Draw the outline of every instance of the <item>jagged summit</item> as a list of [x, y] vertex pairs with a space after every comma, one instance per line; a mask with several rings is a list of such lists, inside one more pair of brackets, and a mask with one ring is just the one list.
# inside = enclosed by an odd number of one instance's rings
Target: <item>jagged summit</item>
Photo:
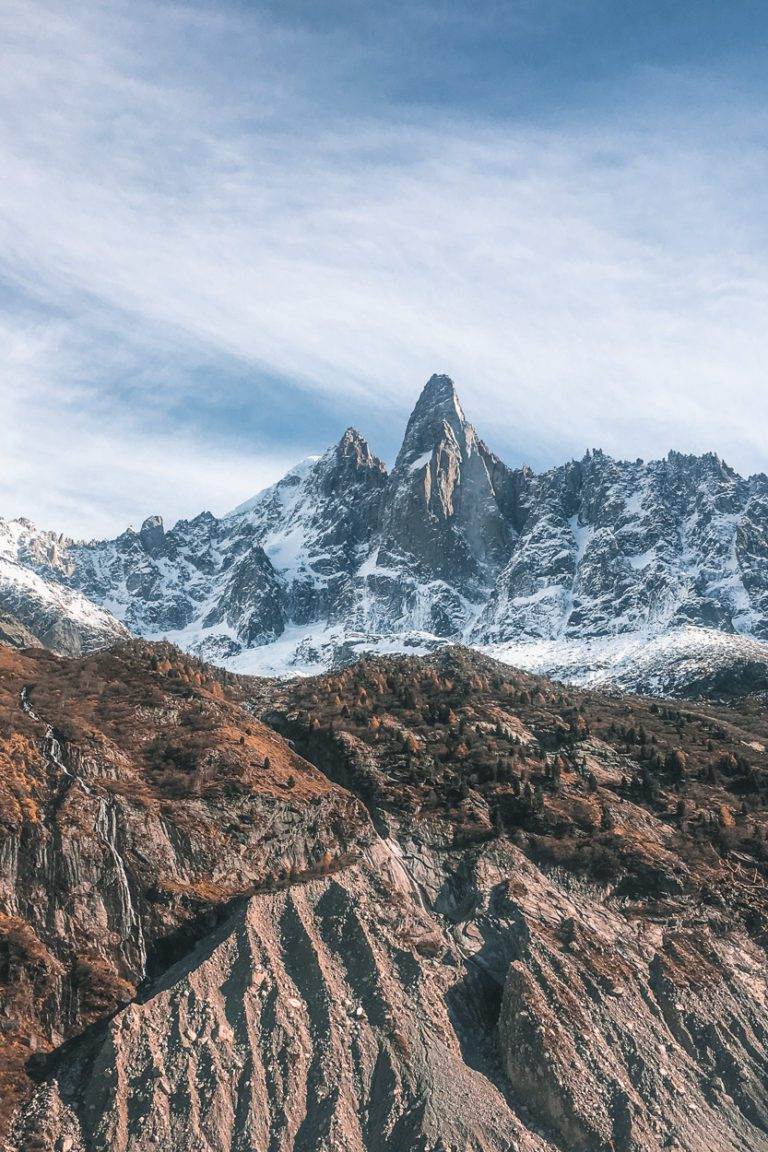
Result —
[[489, 584], [507, 556], [510, 531], [500, 508], [483, 448], [472, 426], [466, 420], [452, 380], [446, 375], [433, 375], [425, 386], [408, 422], [402, 446], [391, 477], [382, 528], [382, 555], [417, 569], [423, 578], [436, 577], [455, 587], [460, 585], [471, 600], [476, 598], [480, 587]]
[[358, 430], [353, 427], [348, 427], [338, 442], [324, 454], [321, 460], [334, 460], [340, 465], [354, 469], [373, 469], [383, 475], [386, 475], [386, 466], [372, 451], [367, 441]]
[[462, 421], [465, 417], [463, 413], [454, 382], [451, 377], [445, 374], [433, 374], [426, 383], [421, 393], [414, 410], [414, 415], [423, 408], [441, 409], [447, 413], [454, 409]]
[[338, 442], [339, 446], [350, 444], [356, 444], [368, 447], [365, 437], [353, 426], [348, 426]]
[[433, 449], [446, 439], [453, 439], [460, 448], [464, 445], [468, 425], [452, 379], [445, 375], [433, 375], [426, 384], [420, 395], [407, 424], [402, 446], [396, 460], [395, 469], [410, 467], [416, 458]]
[[364, 436], [353, 426], [349, 426], [345, 431], [336, 446], [337, 450], [345, 451], [351, 449], [359, 449], [366, 453], [370, 451], [369, 446]]
[[[20, 521], [0, 522], [0, 553], [9, 563], [0, 584], [0, 606], [37, 634], [40, 599], [65, 605], [75, 627], [74, 602], [57, 593], [76, 591], [142, 636], [166, 635], [184, 647], [246, 671], [279, 672], [316, 669], [374, 646], [429, 648], [449, 640], [470, 642], [510, 661], [572, 679], [610, 681], [620, 663], [622, 684], [635, 683], [626, 665], [651, 667], [669, 636], [686, 651], [731, 653], [751, 667], [768, 655], [768, 493], [766, 476], [740, 477], [712, 453], [699, 457], [673, 452], [658, 461], [618, 461], [598, 449], [537, 476], [529, 468], [510, 468], [481, 441], [465, 416], [451, 377], [435, 374], [428, 380], [414, 406], [391, 474], [358, 430], [350, 427], [322, 456], [312, 456], [222, 519], [205, 512], [166, 531], [159, 516], [111, 541], [75, 542]], [[33, 580], [22, 597], [18, 591], [22, 573]], [[37, 583], [55, 590], [52, 599]]]
[[159, 555], [164, 551], [165, 534], [163, 520], [160, 515], [153, 515], [146, 518], [142, 524], [139, 534], [140, 539], [147, 553], [151, 555]]

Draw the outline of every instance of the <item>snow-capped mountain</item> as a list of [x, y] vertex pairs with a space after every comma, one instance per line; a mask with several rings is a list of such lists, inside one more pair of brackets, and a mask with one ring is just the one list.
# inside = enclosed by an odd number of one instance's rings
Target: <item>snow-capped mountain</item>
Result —
[[0, 521], [0, 609], [4, 641], [19, 646], [42, 645], [62, 654], [75, 656], [101, 648], [129, 635], [127, 628], [110, 613], [77, 590], [66, 586], [58, 579], [46, 579], [36, 568], [57, 567], [62, 562], [59, 545], [65, 553], [69, 543], [52, 533], [39, 533], [27, 520]]
[[[469, 643], [517, 664], [574, 680], [673, 690], [678, 678], [695, 683], [694, 669], [768, 667], [768, 480], [764, 474], [742, 479], [715, 455], [687, 456], [676, 453], [653, 463], [615, 461], [598, 450], [537, 476], [528, 468], [511, 469], [488, 449], [465, 418], [451, 379], [433, 375], [419, 398], [391, 474], [353, 428], [321, 456], [305, 460], [277, 483], [220, 519], [206, 512], [167, 531], [157, 515], [112, 541], [74, 542], [17, 521], [0, 526], [0, 554], [62, 596], [79, 595], [138, 634], [168, 639], [238, 670], [269, 674], [309, 671], [368, 650], [427, 650], [448, 640]], [[0, 584], [0, 607], [10, 608]]]

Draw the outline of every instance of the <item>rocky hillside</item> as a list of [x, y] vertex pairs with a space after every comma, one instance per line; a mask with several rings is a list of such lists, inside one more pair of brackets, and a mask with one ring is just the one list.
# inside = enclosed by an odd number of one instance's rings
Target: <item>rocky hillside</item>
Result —
[[0, 647], [0, 972], [2, 979], [0, 1082], [6, 1124], [14, 1101], [29, 1095], [28, 1070], [46, 1053], [135, 998], [148, 981], [211, 929], [238, 896], [332, 869], [365, 846], [367, 821], [359, 804], [292, 751], [278, 736], [225, 700], [220, 682], [177, 652], [160, 657], [141, 646], [126, 646], [79, 661], [61, 661], [45, 651], [18, 653]]
[[763, 698], [694, 707], [562, 688], [464, 650], [366, 660], [323, 677], [284, 683], [244, 679], [213, 671], [168, 647], [133, 644], [79, 661], [60, 661], [45, 653], [3, 654], [1, 688], [5, 841], [2, 864], [3, 1099], [20, 1103], [6, 1108], [10, 1148], [75, 1152], [214, 1149], [419, 1150], [639, 1152], [768, 1149], [768, 1002], [766, 998], [768, 731]]
[[[158, 515], [111, 541], [78, 542], [35, 529], [25, 521], [0, 522], [0, 604], [50, 647], [69, 654], [114, 639], [122, 625], [143, 637], [171, 639], [185, 649], [238, 671], [270, 675], [318, 671], [366, 652], [427, 651], [458, 639], [516, 665], [578, 683], [610, 684], [656, 692], [688, 691], [691, 682], [723, 679], [747, 663], [766, 681], [768, 665], [768, 480], [764, 474], [743, 479], [715, 455], [687, 456], [676, 453], [650, 463], [617, 461], [598, 451], [537, 476], [527, 467], [509, 468], [487, 447], [467, 421], [450, 378], [434, 375], [426, 385], [408, 423], [401, 450], [390, 473], [353, 428], [321, 456], [312, 458], [222, 519], [205, 512], [166, 531]], [[57, 634], [50, 611], [63, 622]]]

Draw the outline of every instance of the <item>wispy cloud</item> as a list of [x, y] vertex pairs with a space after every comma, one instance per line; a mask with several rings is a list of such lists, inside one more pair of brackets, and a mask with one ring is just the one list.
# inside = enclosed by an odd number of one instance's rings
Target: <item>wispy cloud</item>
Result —
[[[2, 377], [7, 471], [0, 490], [6, 507], [96, 532], [158, 509], [172, 515], [232, 505], [314, 440], [319, 405], [364, 416], [373, 447], [392, 452], [394, 416], [403, 417], [423, 379], [434, 370], [452, 373], [482, 434], [512, 457], [541, 464], [597, 444], [622, 455], [716, 448], [746, 471], [764, 467], [768, 410], [763, 343], [768, 287], [759, 157], [766, 128], [721, 75], [645, 68], [631, 76], [638, 103], [538, 118], [489, 115], [469, 99], [462, 108], [371, 92], [361, 80], [370, 43], [338, 21], [320, 27], [279, 17], [279, 9], [112, 3], [76, 6], [8, 0], [0, 17], [4, 43], [0, 252], [9, 308], [3, 338], [9, 350]], [[393, 92], [404, 86], [393, 55], [389, 75]], [[252, 378], [253, 411], [243, 415]], [[526, 5], [529, 25], [542, 6]]]
[[[294, 461], [294, 454], [275, 450], [269, 443], [251, 445], [249, 450], [200, 435], [182, 425], [154, 419], [144, 402], [137, 403], [136, 411], [123, 407], [86, 382], [89, 368], [85, 348], [72, 347], [69, 325], [24, 324], [17, 315], [10, 324], [0, 321], [0, 343], [6, 352], [0, 370], [0, 507], [4, 516], [29, 516], [41, 525], [77, 536], [107, 536], [139, 522], [154, 509], [172, 520], [210, 509], [220, 514], [240, 502], [244, 491], [255, 491], [277, 479]], [[127, 362], [109, 355], [90, 332], [86, 352], [102, 356], [119, 377]]]

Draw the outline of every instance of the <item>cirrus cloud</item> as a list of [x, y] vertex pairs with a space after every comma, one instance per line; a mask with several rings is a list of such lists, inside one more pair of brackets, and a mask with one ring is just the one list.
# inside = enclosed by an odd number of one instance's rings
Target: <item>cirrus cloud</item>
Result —
[[[612, 103], [610, 85], [586, 107], [515, 115], [469, 98], [452, 103], [413, 89], [413, 52], [400, 63], [390, 21], [372, 48], [371, 25], [291, 19], [272, 8], [146, 3], [64, 4], [8, 0], [0, 17], [3, 41], [0, 236], [5, 361], [0, 381], [5, 469], [0, 481], [5, 513], [22, 512], [74, 532], [113, 531], [151, 511], [188, 516], [207, 505], [220, 512], [355, 420], [384, 456], [395, 451], [395, 430], [431, 371], [449, 371], [482, 435], [508, 458], [544, 466], [593, 445], [631, 456], [715, 449], [745, 471], [765, 468], [766, 237], [760, 197], [765, 123], [723, 68], [638, 64], [622, 76], [623, 98]], [[530, 4], [504, 35], [547, 41], [556, 6]], [[482, 57], [466, 60], [454, 44], [446, 59], [480, 75]], [[427, 6], [415, 5], [424, 36], [440, 16]], [[365, 84], [367, 60], [379, 87]]]

